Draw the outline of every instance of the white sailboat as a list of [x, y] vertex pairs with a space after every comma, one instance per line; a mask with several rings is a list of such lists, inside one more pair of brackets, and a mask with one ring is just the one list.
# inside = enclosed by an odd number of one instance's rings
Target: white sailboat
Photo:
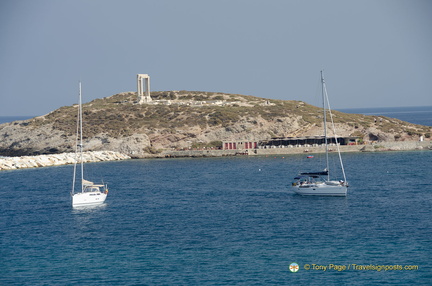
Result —
[[[294, 192], [300, 195], [323, 196], [346, 196], [347, 194], [348, 183], [347, 182], [343, 164], [334, 124], [332, 116], [328, 97], [325, 83], [322, 70], [321, 72], [322, 97], [323, 103], [323, 118], [326, 159], [326, 166], [323, 171], [313, 172], [303, 172], [294, 178], [292, 185]], [[327, 131], [327, 111], [329, 112], [332, 124], [338, 155], [343, 177], [343, 180], [335, 180], [330, 178], [329, 161], [329, 155]]]
[[[80, 81], [79, 86], [79, 100], [77, 122], [76, 150], [76, 156], [74, 165], [73, 178], [72, 189], [71, 193], [72, 205], [74, 207], [85, 206], [89, 206], [102, 204], [105, 202], [108, 192], [107, 185], [103, 184], [95, 184], [92, 182], [84, 179], [83, 145], [83, 131], [82, 108], [81, 83]], [[80, 188], [75, 192], [75, 186], [77, 182], [77, 167], [79, 161], [80, 167], [81, 181]]]

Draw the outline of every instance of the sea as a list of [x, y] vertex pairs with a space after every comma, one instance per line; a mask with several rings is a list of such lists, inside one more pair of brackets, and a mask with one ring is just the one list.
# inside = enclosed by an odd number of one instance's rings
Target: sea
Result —
[[417, 124], [428, 126], [432, 126], [432, 106], [417, 106], [415, 107], [402, 107], [368, 108], [359, 108], [337, 109], [337, 110], [342, 112], [360, 114], [376, 116], [384, 116], [392, 118], [395, 118], [412, 123]]
[[0, 124], [16, 121], [31, 119], [32, 118], [36, 116], [0, 116]]
[[342, 153], [349, 186], [347, 197], [308, 197], [296, 195], [291, 188], [292, 179], [301, 171], [317, 166], [319, 161], [302, 155], [252, 156], [209, 158], [146, 159], [85, 164], [87, 179], [108, 182], [109, 194], [106, 203], [97, 207], [71, 208], [70, 193], [73, 171], [71, 165], [0, 172], [0, 285], [376, 285], [431, 285], [432, 277], [432, 153], [428, 150], [398, 152]]

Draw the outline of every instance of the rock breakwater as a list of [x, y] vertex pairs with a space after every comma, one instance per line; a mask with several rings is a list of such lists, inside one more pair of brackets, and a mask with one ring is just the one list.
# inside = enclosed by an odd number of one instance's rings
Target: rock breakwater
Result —
[[[40, 155], [34, 156], [10, 157], [6, 157], [0, 158], [0, 170], [10, 170], [26, 168], [46, 167], [51, 166], [56, 166], [68, 164], [73, 164], [76, 159], [76, 153], [63, 153], [61, 154]], [[92, 152], [83, 152], [83, 160], [85, 163], [90, 162], [113, 161], [118, 160], [126, 160], [131, 158], [124, 154], [118, 152], [108, 151], [94, 151]]]

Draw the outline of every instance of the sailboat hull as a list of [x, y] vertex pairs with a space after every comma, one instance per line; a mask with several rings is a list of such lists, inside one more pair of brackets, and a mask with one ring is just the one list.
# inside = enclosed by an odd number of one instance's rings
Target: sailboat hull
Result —
[[74, 207], [85, 206], [89, 206], [102, 204], [106, 201], [107, 194], [100, 192], [84, 192], [82, 193], [75, 193], [72, 197], [72, 206]]
[[301, 186], [294, 186], [293, 188], [295, 193], [300, 195], [315, 196], [346, 196], [347, 194], [347, 187], [343, 185], [339, 185], [317, 184], [313, 184], [315, 185]]

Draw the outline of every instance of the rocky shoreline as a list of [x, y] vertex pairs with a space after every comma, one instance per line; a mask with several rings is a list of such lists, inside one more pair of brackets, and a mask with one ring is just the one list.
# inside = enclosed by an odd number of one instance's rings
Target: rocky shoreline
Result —
[[[315, 153], [323, 153], [322, 147], [294, 147], [292, 148], [279, 148], [261, 149], [239, 150], [197, 150], [175, 151], [166, 151], [159, 154], [150, 155], [146, 157], [139, 158], [170, 158], [193, 157], [221, 157], [226, 156], [249, 155], [257, 156], [280, 155]], [[18, 169], [57, 166], [75, 163], [75, 153], [62, 153], [56, 154], [31, 156], [11, 157], [4, 157], [0, 158], [0, 171], [5, 170], [13, 170]], [[366, 152], [389, 151], [431, 150], [432, 150], [432, 141], [405, 141], [403, 142], [381, 142], [365, 145], [360, 145], [340, 146], [341, 152]], [[85, 163], [94, 162], [125, 160], [132, 159], [131, 157], [122, 153], [111, 151], [90, 151], [83, 153], [83, 159]]]
[[[4, 157], [0, 158], [0, 171], [5, 170], [11, 170], [27, 168], [32, 168], [53, 166], [57, 166], [69, 164], [74, 164], [76, 155], [73, 153], [63, 153], [59, 154], [55, 154], [43, 155], [32, 156], [10, 157]], [[91, 152], [83, 152], [83, 160], [85, 163], [90, 162], [113, 161], [118, 160], [124, 160], [131, 159], [130, 157], [124, 154], [118, 152], [108, 151], [93, 151]]]
[[[322, 146], [315, 147], [305, 146], [297, 146], [299, 147], [289, 146], [291, 147], [277, 148], [266, 148], [242, 150], [196, 150], [174, 151], [166, 151], [152, 157], [167, 158], [194, 157], [211, 157], [234, 156], [240, 155], [259, 156], [280, 155], [284, 155], [316, 153], [321, 153], [326, 152]], [[371, 144], [357, 145], [348, 145], [340, 146], [340, 152], [372, 152], [395, 151], [429, 150], [432, 150], [432, 141], [402, 141], [400, 142], [379, 142]], [[336, 145], [329, 148], [331, 152], [336, 152]]]

